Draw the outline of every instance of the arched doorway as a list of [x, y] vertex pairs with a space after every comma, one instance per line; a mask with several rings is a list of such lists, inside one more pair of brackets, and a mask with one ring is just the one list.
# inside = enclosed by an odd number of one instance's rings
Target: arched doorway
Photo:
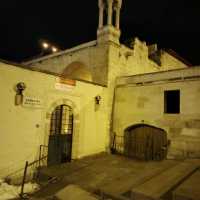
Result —
[[63, 163], [68, 162], [71, 160], [72, 148], [73, 125], [73, 112], [71, 107], [63, 104], [56, 107], [53, 111], [51, 115], [50, 131], [48, 149], [48, 165], [54, 165]]
[[153, 126], [142, 124], [139, 124], [128, 127], [125, 131], [124, 142], [124, 151], [126, 156], [142, 160], [162, 160], [166, 158], [167, 152], [167, 148], [168, 144], [167, 139], [167, 133], [162, 129]]

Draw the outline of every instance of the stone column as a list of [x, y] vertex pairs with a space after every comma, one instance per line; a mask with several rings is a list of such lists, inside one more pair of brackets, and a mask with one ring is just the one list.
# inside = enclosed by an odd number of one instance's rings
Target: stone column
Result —
[[102, 28], [103, 27], [104, 15], [104, 5], [102, 0], [99, 0], [99, 28]]
[[108, 14], [107, 23], [108, 25], [112, 25], [112, 19], [113, 15], [112, 17], [113, 12], [112, 14], [113, 10], [113, 0], [107, 0], [108, 4]]
[[116, 16], [115, 27], [118, 29], [120, 29], [120, 9], [118, 6], [116, 9]]

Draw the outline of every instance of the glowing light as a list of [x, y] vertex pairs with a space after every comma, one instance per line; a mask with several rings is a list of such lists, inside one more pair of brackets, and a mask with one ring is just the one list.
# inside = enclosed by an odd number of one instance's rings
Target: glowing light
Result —
[[49, 48], [49, 44], [47, 42], [43, 42], [42, 45], [42, 46], [44, 49], [48, 49]]
[[59, 50], [55, 47], [52, 47], [52, 52], [54, 52], [54, 53], [58, 51]]

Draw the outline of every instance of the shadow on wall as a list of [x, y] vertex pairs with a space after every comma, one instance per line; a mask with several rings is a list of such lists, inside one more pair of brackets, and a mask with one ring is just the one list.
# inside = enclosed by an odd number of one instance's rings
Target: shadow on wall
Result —
[[92, 74], [90, 70], [84, 63], [80, 62], [73, 62], [67, 66], [62, 73], [62, 77], [64, 78], [68, 78], [78, 80], [82, 80], [91, 82], [93, 81], [92, 78]]

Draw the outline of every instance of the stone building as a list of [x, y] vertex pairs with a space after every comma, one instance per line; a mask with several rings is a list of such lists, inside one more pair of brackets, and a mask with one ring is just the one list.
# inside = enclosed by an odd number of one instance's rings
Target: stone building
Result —
[[[199, 68], [193, 68], [173, 53], [169, 51], [158, 50], [156, 45], [147, 46], [147, 44], [135, 38], [131, 48], [120, 43], [120, 11], [122, 4], [122, 0], [99, 0], [99, 26], [97, 32], [97, 40], [82, 44], [69, 49], [19, 64], [9, 63], [1, 60], [0, 67], [0, 86], [2, 94], [1, 105], [0, 127], [1, 133], [0, 150], [0, 176], [2, 177], [24, 166], [25, 160], [32, 161], [38, 159], [40, 145], [48, 146], [48, 164], [57, 164], [90, 155], [97, 154], [101, 152], [109, 152], [113, 142], [113, 134], [117, 145], [119, 136], [123, 136], [126, 129], [135, 125], [146, 125], [165, 130], [170, 141], [170, 146], [167, 146], [169, 156], [177, 157], [194, 156], [199, 156], [200, 122], [200, 112], [198, 105], [200, 90], [199, 82], [200, 72]], [[178, 91], [175, 95], [180, 100], [175, 100], [180, 110], [170, 113], [165, 109], [167, 96], [167, 91]], [[17, 83], [25, 83], [26, 87], [23, 91], [16, 90]], [[16, 104], [16, 100], [21, 94], [23, 98]], [[122, 152], [124, 147], [122, 141], [121, 146]]]

